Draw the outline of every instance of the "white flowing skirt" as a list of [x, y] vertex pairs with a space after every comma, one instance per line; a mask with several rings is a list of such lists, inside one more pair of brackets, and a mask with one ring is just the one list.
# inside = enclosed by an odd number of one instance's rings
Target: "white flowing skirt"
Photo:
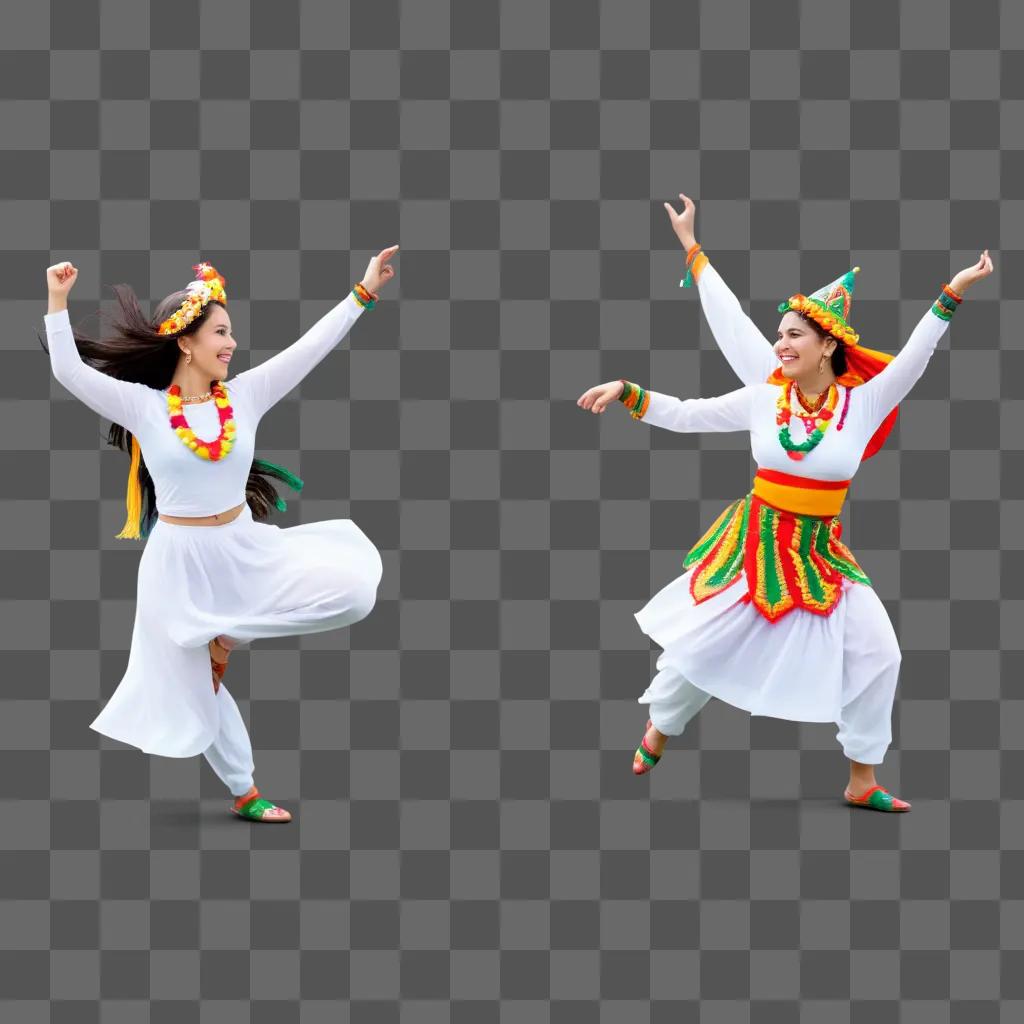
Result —
[[90, 728], [154, 755], [190, 757], [206, 750], [219, 732], [219, 705], [213, 687], [208, 642], [223, 633], [240, 641], [326, 631], [350, 625], [370, 614], [384, 569], [378, 549], [352, 520], [321, 521], [284, 528], [254, 519], [247, 503], [234, 521], [216, 526], [186, 526], [157, 520], [148, 537], [139, 565], [136, 613], [128, 665], [118, 687]]
[[635, 616], [640, 628], [664, 650], [657, 660], [658, 672], [638, 701], [647, 704], [673, 699], [681, 675], [699, 689], [752, 714], [808, 722], [840, 722], [844, 708], [874, 679], [892, 677], [900, 659], [898, 641], [883, 604], [871, 587], [843, 579], [843, 595], [830, 616], [822, 616], [797, 608], [772, 624], [749, 603], [740, 603], [748, 588], [745, 574], [724, 590], [700, 604], [694, 604], [689, 588], [693, 568], [661, 589]]

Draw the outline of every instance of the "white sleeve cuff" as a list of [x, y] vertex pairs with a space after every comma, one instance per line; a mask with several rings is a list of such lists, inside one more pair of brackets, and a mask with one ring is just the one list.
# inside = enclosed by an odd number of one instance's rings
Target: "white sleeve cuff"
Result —
[[44, 324], [47, 329], [58, 329], [63, 326], [70, 327], [69, 310], [66, 308], [57, 312], [44, 314]]

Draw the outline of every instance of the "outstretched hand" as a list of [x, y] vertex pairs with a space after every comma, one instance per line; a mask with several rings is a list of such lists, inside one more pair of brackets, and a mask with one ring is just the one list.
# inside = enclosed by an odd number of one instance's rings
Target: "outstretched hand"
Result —
[[383, 250], [377, 255], [371, 258], [361, 283], [372, 294], [376, 294], [382, 286], [392, 279], [396, 270], [388, 262], [400, 248], [397, 244]]
[[677, 213], [671, 204], [667, 202], [663, 204], [667, 212], [673, 229], [684, 248], [689, 249], [695, 244], [694, 228], [695, 224], [695, 205], [692, 199], [680, 192], [679, 197], [683, 202], [684, 208], [682, 213]]
[[589, 388], [577, 401], [578, 407], [591, 411], [596, 414], [602, 413], [610, 403], [619, 399], [625, 387], [620, 379], [609, 383]]
[[950, 287], [960, 295], [978, 281], [992, 273], [994, 269], [993, 263], [987, 249], [981, 253], [977, 263], [958, 272], [950, 283]]

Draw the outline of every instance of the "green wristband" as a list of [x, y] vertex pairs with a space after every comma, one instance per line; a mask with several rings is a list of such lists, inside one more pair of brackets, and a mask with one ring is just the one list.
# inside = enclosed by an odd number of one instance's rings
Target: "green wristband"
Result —
[[367, 301], [362, 298], [357, 290], [354, 287], [351, 291], [351, 293], [359, 305], [366, 309], [370, 309], [374, 308], [376, 304], [376, 300], [370, 299], [372, 300]]
[[630, 412], [631, 417], [635, 419], [640, 419], [646, 410], [647, 398], [647, 394], [646, 390], [642, 388], [638, 388], [638, 397], [634, 407]]

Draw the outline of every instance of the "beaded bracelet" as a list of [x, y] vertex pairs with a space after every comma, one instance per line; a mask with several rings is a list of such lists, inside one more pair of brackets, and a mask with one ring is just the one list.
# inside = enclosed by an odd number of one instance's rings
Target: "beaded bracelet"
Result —
[[949, 322], [962, 301], [962, 297], [958, 296], [948, 285], [944, 285], [937, 299], [932, 308], [932, 312], [941, 319]]
[[687, 272], [684, 278], [680, 283], [680, 287], [692, 287], [694, 280], [694, 270], [700, 271], [707, 262], [707, 258], [703, 253], [702, 247], [700, 243], [695, 242], [693, 246], [687, 250], [686, 259], [686, 264]]
[[646, 390], [624, 379], [619, 379], [623, 386], [623, 391], [619, 399], [630, 411], [631, 418], [641, 419], [648, 409], [650, 397]]
[[352, 288], [352, 293], [359, 304], [366, 309], [372, 309], [377, 303], [379, 296], [370, 292], [364, 287], [360, 281]]

